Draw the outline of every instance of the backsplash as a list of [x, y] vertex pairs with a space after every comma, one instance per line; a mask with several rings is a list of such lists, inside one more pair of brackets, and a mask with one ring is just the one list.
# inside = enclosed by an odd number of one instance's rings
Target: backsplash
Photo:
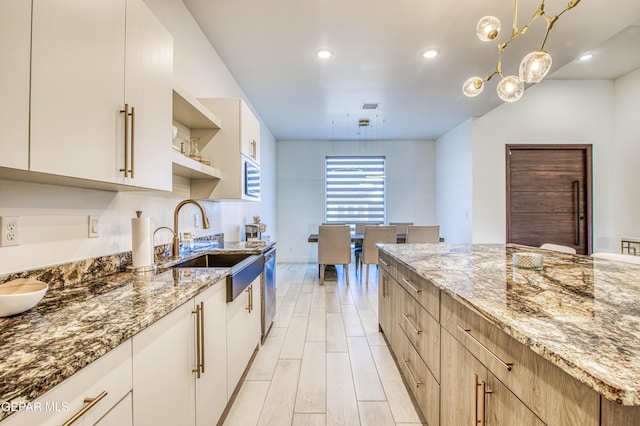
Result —
[[[132, 261], [132, 251], [86, 259], [4, 275], [0, 275], [0, 284], [18, 278], [33, 278], [47, 283], [50, 289], [69, 287], [88, 281], [97, 279], [115, 273], [123, 271]], [[199, 243], [224, 244], [224, 233], [202, 236], [194, 240]], [[170, 253], [171, 243], [155, 246], [154, 251], [156, 257]]]

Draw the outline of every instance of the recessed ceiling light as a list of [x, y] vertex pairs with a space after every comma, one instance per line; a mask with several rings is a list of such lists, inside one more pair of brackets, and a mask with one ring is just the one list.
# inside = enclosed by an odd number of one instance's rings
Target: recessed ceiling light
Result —
[[330, 50], [326, 49], [321, 49], [316, 52], [316, 56], [321, 59], [327, 59], [331, 57], [332, 56], [332, 52]]
[[592, 58], [594, 54], [588, 53], [579, 57], [579, 61], [586, 61]]
[[432, 48], [433, 49], [429, 49], [423, 52], [421, 56], [424, 58], [428, 59], [433, 58], [438, 55], [439, 52], [438, 49]]

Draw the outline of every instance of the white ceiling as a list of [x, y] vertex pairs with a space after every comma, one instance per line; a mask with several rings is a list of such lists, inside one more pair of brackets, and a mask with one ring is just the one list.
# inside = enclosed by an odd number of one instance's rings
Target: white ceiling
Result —
[[[339, 140], [350, 139], [423, 140], [435, 139], [469, 117], [482, 115], [501, 103], [494, 91], [499, 77], [490, 80], [481, 96], [466, 99], [461, 90], [462, 83], [472, 75], [487, 76], [495, 67], [498, 52], [495, 43], [483, 43], [475, 36], [475, 27], [479, 18], [488, 14], [498, 16], [504, 25], [499, 40], [509, 36], [513, 22], [513, 0], [325, 0], [319, 1], [297, 0], [183, 0], [186, 5], [277, 140]], [[595, 47], [640, 20], [640, 0], [592, 0], [581, 2], [557, 21], [544, 48], [553, 56], [552, 78], [614, 78], [640, 66], [640, 26], [632, 27], [600, 49]], [[505, 50], [502, 67], [505, 75], [516, 74], [520, 59], [528, 52], [539, 48], [545, 23], [538, 19], [524, 35]], [[519, 25], [523, 25], [538, 7], [538, 0], [519, 0]], [[566, 5], [567, 0], [546, 0], [547, 14], [556, 14]], [[427, 61], [419, 55], [424, 49], [438, 47], [440, 56]], [[314, 54], [322, 46], [334, 51], [332, 59], [320, 60]], [[597, 54], [590, 63], [573, 63], [575, 58], [587, 51]], [[362, 111], [361, 105], [370, 102], [381, 103], [377, 111]], [[370, 127], [358, 127], [358, 119], [369, 118]]]

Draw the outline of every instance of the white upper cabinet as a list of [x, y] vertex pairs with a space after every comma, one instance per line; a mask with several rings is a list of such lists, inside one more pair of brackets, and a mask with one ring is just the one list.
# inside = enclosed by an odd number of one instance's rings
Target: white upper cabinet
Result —
[[[170, 35], [140, 0], [106, 0], [95, 2], [76, 0], [33, 0], [30, 170], [40, 172], [110, 183], [122, 184], [154, 189], [171, 190], [171, 118], [173, 42]], [[124, 115], [125, 103], [130, 115]]]
[[248, 161], [259, 167], [260, 161], [260, 122], [241, 98], [208, 98], [198, 100], [219, 118], [222, 124], [220, 129], [209, 143], [201, 150], [202, 156], [210, 159], [213, 167], [220, 170], [222, 176], [220, 180], [209, 186], [200, 184], [191, 184], [192, 197], [195, 189], [198, 198], [256, 200], [256, 198], [246, 197], [244, 183], [244, 162]]
[[0, 139], [0, 167], [7, 167], [19, 169], [28, 169], [29, 109], [29, 79], [30, 57], [31, 27], [31, 2], [23, 0], [3, 0], [0, 4], [0, 64], [2, 64], [2, 75], [0, 82], [0, 125], [2, 132]]

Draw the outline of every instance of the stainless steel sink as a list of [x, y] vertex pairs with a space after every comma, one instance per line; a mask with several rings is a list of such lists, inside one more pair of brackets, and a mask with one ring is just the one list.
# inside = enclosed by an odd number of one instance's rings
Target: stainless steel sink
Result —
[[231, 274], [227, 276], [227, 302], [231, 302], [239, 295], [262, 273], [264, 264], [264, 256], [260, 254], [236, 253], [207, 253], [195, 258], [173, 265], [172, 268], [231, 268]]

